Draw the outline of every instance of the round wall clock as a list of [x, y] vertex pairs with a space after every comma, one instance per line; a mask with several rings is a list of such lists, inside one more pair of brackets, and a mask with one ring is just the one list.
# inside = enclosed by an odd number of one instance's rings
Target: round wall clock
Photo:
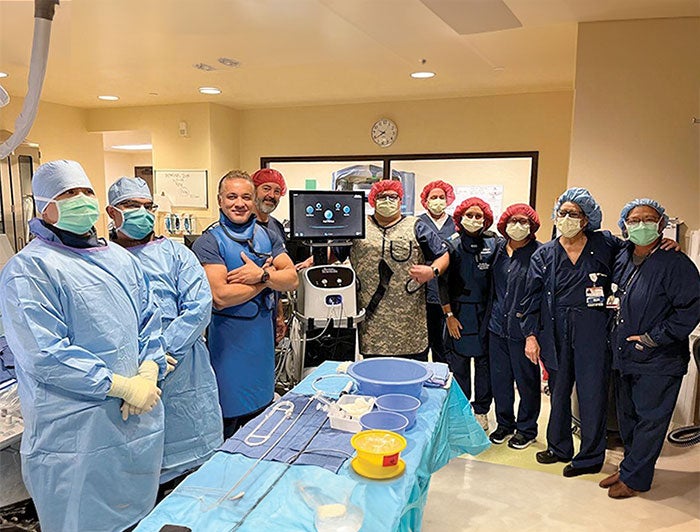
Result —
[[374, 123], [371, 130], [371, 138], [379, 147], [387, 147], [393, 144], [396, 139], [398, 132], [397, 125], [391, 120], [387, 118], [381, 118]]

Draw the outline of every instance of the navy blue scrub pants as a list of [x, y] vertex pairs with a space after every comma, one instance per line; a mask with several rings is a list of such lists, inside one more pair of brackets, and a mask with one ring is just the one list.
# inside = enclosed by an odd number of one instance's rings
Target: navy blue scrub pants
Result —
[[[511, 432], [516, 431], [529, 439], [534, 439], [537, 435], [537, 421], [540, 411], [540, 374], [539, 365], [534, 364], [524, 355], [525, 340], [517, 340], [502, 337], [491, 332], [489, 342], [490, 370], [492, 387], [498, 426]], [[518, 391], [520, 398], [517, 415], [517, 422], [514, 413], [514, 407], [515, 399], [514, 384], [517, 384]]]
[[663, 444], [679, 393], [683, 377], [677, 376], [651, 375], [623, 375], [615, 371], [615, 384], [617, 412], [621, 436], [624, 444], [624, 458], [620, 465], [620, 479], [629, 487], [638, 491], [649, 491], [653, 479], [655, 464], [661, 452]]
[[429, 344], [432, 354], [432, 361], [446, 363], [444, 340], [445, 328], [445, 319], [441, 304], [427, 303], [427, 317], [428, 339]]
[[487, 354], [474, 357], [463, 356], [453, 350], [448, 348], [446, 355], [448, 364], [454, 376], [467, 399], [471, 399], [472, 395], [471, 370], [471, 361], [474, 360], [474, 398], [471, 402], [475, 414], [487, 414], [490, 408], [492, 397], [490, 375], [489, 358]]
[[[603, 309], [580, 307], [557, 307], [555, 313], [555, 337], [558, 367], [553, 370], [548, 367], [551, 396], [551, 410], [547, 430], [548, 447], [559, 459], [572, 460], [572, 465], [577, 468], [591, 467], [603, 464], [605, 459], [607, 402], [610, 370], [610, 356], [607, 343], [607, 312]], [[571, 395], [575, 383], [579, 405], [581, 437], [580, 452], [574, 457], [572, 429], [572, 412]]]

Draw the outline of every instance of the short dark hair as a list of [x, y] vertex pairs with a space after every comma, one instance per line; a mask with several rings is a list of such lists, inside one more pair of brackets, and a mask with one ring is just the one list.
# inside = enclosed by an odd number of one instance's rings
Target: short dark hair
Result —
[[255, 191], [255, 185], [252, 179], [248, 173], [242, 170], [231, 170], [223, 176], [220, 180], [218, 184], [218, 193], [220, 193], [224, 181], [231, 179], [239, 179], [244, 180], [250, 183]]

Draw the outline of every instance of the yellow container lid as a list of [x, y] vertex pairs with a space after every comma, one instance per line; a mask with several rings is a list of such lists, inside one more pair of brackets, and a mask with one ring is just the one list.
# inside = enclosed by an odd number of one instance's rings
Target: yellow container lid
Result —
[[357, 450], [357, 456], [351, 463], [354, 470], [363, 476], [380, 479], [396, 476], [403, 472], [405, 465], [399, 457], [401, 452], [406, 446], [406, 441], [404, 437], [392, 431], [380, 430], [366, 430], [355, 434], [351, 440], [351, 445]]

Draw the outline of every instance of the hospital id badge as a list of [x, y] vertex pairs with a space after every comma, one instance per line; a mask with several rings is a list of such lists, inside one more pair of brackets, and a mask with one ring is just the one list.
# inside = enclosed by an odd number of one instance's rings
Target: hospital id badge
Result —
[[586, 303], [588, 307], [603, 307], [605, 304], [605, 299], [603, 287], [594, 286], [586, 288]]
[[614, 310], [619, 310], [620, 306], [620, 300], [619, 298], [614, 296], [615, 295], [611, 295], [607, 298], [606, 303], [606, 308]]

